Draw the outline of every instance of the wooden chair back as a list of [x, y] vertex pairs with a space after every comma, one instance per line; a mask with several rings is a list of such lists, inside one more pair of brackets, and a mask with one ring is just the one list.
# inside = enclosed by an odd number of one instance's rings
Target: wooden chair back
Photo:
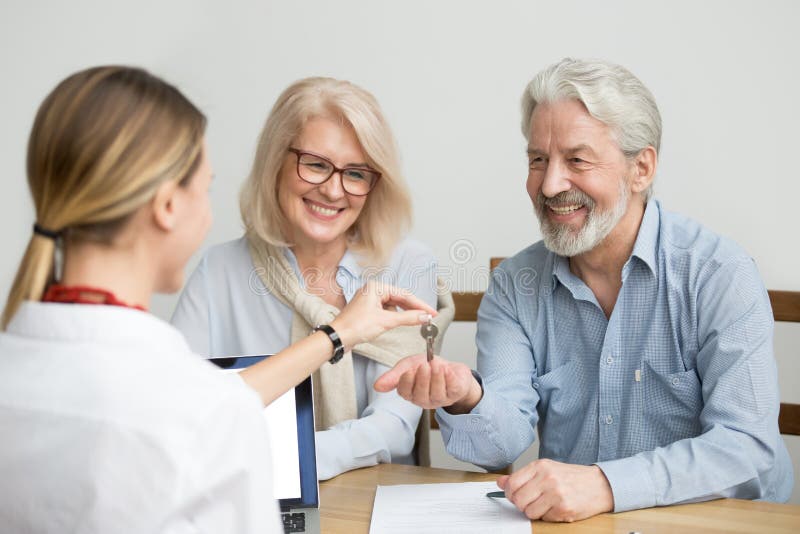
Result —
[[[775, 321], [778, 322], [789, 322], [800, 323], [800, 292], [792, 291], [781, 291], [772, 290], [768, 291]], [[781, 403], [779, 415], [779, 429], [782, 434], [795, 435], [800, 435], [800, 404], [790, 403]]]
[[[477, 322], [477, 312], [484, 292], [466, 292], [454, 291], [453, 296], [455, 307], [455, 312], [454, 321], [473, 322]], [[490, 270], [494, 270], [505, 258], [503, 257], [492, 257], [490, 260]]]

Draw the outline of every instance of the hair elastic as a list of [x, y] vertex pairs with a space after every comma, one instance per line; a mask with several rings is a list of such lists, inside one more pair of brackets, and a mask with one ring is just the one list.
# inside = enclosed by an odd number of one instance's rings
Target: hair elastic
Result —
[[58, 239], [61, 235], [61, 232], [58, 232], [50, 230], [38, 225], [37, 223], [34, 223], [33, 228], [34, 233], [47, 238], [54, 240]]

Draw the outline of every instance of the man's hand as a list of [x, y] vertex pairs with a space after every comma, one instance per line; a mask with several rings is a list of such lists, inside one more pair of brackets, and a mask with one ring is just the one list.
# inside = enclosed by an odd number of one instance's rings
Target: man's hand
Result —
[[498, 486], [504, 490], [507, 498], [530, 519], [560, 522], [570, 522], [587, 518], [602, 513], [612, 511], [614, 507], [613, 494], [607, 479], [599, 467], [568, 464], [545, 459], [541, 459], [532, 462], [513, 474], [501, 476], [497, 481]]
[[469, 413], [482, 398], [482, 389], [467, 366], [461, 363], [451, 362], [437, 356], [428, 364], [425, 353], [403, 358], [391, 369], [378, 378], [374, 385], [375, 391], [386, 392], [396, 388], [401, 397], [425, 409], [445, 407], [448, 412], [455, 414]]

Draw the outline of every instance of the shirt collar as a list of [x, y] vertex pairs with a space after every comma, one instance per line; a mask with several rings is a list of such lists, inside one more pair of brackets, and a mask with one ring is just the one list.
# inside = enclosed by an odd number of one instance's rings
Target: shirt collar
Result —
[[552, 252], [548, 252], [553, 259], [553, 273], [551, 289], [551, 294], [560, 282], [563, 285], [568, 289], [575, 299], [584, 300], [591, 302], [596, 302], [596, 298], [589, 288], [581, 279], [571, 272], [569, 266], [569, 262], [567, 257], [557, 255]]
[[634, 246], [631, 257], [637, 257], [648, 266], [653, 274], [657, 274], [657, 265], [656, 258], [657, 254], [658, 238], [660, 226], [660, 204], [655, 200], [651, 198], [646, 205], [644, 214]]
[[554, 291], [559, 282], [565, 285], [569, 279], [571, 273], [569, 270], [569, 266], [567, 258], [556, 254], [548, 249], [548, 254], [552, 259], [553, 264], [552, 273], [552, 278], [551, 291]]
[[359, 256], [348, 248], [339, 263], [339, 269], [346, 271], [349, 275], [355, 279], [360, 279], [363, 272], [363, 268], [359, 263]]
[[[346, 274], [353, 280], [360, 280], [364, 270], [359, 261], [359, 256], [347, 248], [345, 252], [340, 260], [338, 266], [338, 274]], [[300, 272], [300, 268], [297, 260], [292, 250], [288, 247], [284, 247], [284, 255], [289, 262], [302, 286], [304, 287], [304, 280]]]
[[[657, 264], [656, 259], [660, 221], [660, 205], [657, 200], [651, 199], [647, 203], [643, 217], [631, 255], [631, 258], [635, 257], [641, 260], [650, 269], [653, 274], [657, 274]], [[577, 294], [583, 284], [577, 284], [578, 278], [570, 271], [568, 258], [549, 252], [553, 262], [551, 293], [560, 283], [571, 291], [575, 297], [580, 298]], [[623, 279], [630, 268], [630, 258], [623, 268]]]

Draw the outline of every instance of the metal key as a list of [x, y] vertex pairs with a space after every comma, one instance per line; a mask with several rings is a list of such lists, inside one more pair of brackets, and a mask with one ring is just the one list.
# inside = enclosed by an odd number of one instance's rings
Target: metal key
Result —
[[427, 360], [429, 362], [433, 360], [434, 353], [433, 348], [435, 339], [438, 334], [438, 329], [429, 318], [427, 323], [422, 325], [420, 332], [422, 336], [426, 340]]

